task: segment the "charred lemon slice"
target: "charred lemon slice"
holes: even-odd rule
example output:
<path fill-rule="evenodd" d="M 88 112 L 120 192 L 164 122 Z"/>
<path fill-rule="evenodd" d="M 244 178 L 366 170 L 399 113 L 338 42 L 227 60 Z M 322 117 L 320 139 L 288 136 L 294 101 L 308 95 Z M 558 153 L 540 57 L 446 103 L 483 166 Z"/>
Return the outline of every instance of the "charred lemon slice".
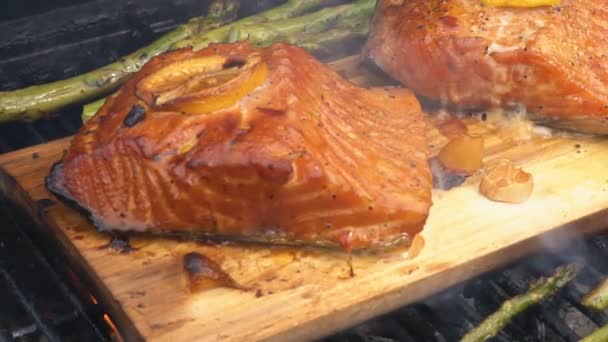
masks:
<path fill-rule="evenodd" d="M 497 7 L 531 7 L 550 6 L 557 5 L 562 1 L 558 0 L 481 0 L 485 5 Z"/>
<path fill-rule="evenodd" d="M 233 105 L 264 82 L 268 75 L 268 66 L 262 61 L 260 55 L 248 55 L 246 56 L 209 56 L 180 61 L 170 64 L 141 80 L 137 86 L 137 95 L 150 106 L 169 111 L 178 111 L 190 114 L 203 114 L 227 108 Z"/>

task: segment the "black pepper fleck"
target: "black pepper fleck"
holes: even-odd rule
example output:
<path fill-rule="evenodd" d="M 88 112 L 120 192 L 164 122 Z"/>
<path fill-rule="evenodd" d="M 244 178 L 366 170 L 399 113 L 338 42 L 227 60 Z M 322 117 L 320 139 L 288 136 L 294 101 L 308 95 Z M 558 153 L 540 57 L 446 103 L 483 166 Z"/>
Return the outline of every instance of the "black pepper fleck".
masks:
<path fill-rule="evenodd" d="M 35 160 L 39 159 L 39 154 L 37 152 L 33 152 L 35 153 L 32 153 L 31 157 L 34 161 Z"/>

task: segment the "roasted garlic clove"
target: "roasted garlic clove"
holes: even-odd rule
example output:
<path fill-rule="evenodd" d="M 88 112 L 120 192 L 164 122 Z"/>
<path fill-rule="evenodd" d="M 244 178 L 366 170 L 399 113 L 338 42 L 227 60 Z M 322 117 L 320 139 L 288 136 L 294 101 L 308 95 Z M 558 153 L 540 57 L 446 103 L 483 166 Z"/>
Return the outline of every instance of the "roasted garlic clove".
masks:
<path fill-rule="evenodd" d="M 481 168 L 483 155 L 483 137 L 475 137 L 465 134 L 451 140 L 442 148 L 437 157 L 443 166 L 448 169 L 454 171 L 468 174 L 472 174 Z"/>
<path fill-rule="evenodd" d="M 495 201 L 511 203 L 520 203 L 524 202 L 531 196 L 533 189 L 533 178 L 531 174 L 524 171 L 520 168 L 516 168 L 509 160 L 503 159 L 496 166 L 489 169 L 483 177 L 480 183 L 479 192 L 489 199 Z"/>

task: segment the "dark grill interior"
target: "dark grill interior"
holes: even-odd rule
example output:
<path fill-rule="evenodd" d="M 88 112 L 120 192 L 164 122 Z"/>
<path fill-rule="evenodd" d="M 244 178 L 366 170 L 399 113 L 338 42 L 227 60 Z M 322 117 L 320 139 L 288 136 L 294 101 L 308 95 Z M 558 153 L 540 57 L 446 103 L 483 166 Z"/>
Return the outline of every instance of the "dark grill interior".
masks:
<path fill-rule="evenodd" d="M 516 317 L 494 340 L 499 341 L 575 341 L 608 322 L 608 315 L 590 311 L 579 304 L 580 298 L 608 273 L 608 236 L 597 236 L 586 240 L 574 237 L 568 246 L 548 249 L 533 257 L 479 277 L 421 302 L 403 308 L 327 338 L 326 341 L 455 341 L 495 310 L 507 299 L 526 290 L 530 283 L 564 263 L 576 262 L 583 267 L 577 278 L 552 298 Z M 7 90 L 68 77 L 107 63 L 145 44 L 193 15 L 203 13 L 208 2 L 197 0 L 74 1 L 15 1 L 4 2 L 0 17 L 0 90 Z M 12 204 L 0 198 L 0 289 L 0 341 L 105 341 L 116 337 L 102 308 L 65 264 L 59 252 L 36 232 L 33 221 Z M 58 118 L 31 123 L 16 123 L 0 125 L 0 154 L 73 134 L 80 126 L 80 107 L 64 110 Z M 248 1 L 241 14 L 245 15 L 254 10 L 257 3 L 270 1 Z"/>
<path fill-rule="evenodd" d="M 0 342 L 9 341 L 42 341 L 42 335 L 49 341 L 109 341 L 110 331 L 103 323 L 103 312 L 101 307 L 91 302 L 83 304 L 86 299 L 75 285 L 79 284 L 76 277 L 66 268 L 59 269 L 61 264 L 59 255 L 47 253 L 43 256 L 41 249 L 23 232 L 32 232 L 34 223 L 16 207 L 3 200 L 0 203 L 0 212 L 3 218 L 2 222 L 4 229 L 0 230 L 0 304 Z"/>

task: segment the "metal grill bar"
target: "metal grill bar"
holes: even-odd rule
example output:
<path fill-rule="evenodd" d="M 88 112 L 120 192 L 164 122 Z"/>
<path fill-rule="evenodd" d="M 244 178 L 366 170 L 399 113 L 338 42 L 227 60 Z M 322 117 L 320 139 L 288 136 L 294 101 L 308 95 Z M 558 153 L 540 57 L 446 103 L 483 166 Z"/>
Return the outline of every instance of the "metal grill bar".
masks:
<path fill-rule="evenodd" d="M 36 271 L 44 273 L 44 279 L 49 281 L 44 287 L 51 287 L 56 290 L 53 295 L 56 301 L 62 301 L 64 307 L 69 308 L 51 318 L 46 318 L 38 304 L 34 299 L 38 297 L 32 289 L 26 290 L 21 288 L 8 267 L 0 267 L 0 273 L 5 280 L 11 292 L 33 321 L 34 323 L 7 330 L 4 337 L 9 341 L 9 337 L 13 339 L 20 339 L 28 337 L 36 333 L 43 333 L 50 342 L 62 341 L 61 334 L 56 329 L 65 324 L 74 323 L 78 321 L 86 323 L 88 340 L 103 341 L 107 340 L 99 325 L 93 322 L 76 295 L 60 277 L 59 273 L 55 272 L 49 262 L 42 254 L 33 241 L 22 232 L 31 230 L 33 223 L 21 210 L 7 203 L 0 198 L 0 211 L 10 215 L 1 215 L 8 219 L 8 229 L 12 229 L 13 235 L 6 234 L 2 236 L 2 240 L 13 237 L 19 240 L 19 247 L 24 249 L 27 260 L 36 263 Z M 18 263 L 10 268 L 19 267 Z M 14 259 L 20 259 L 15 254 Z M 8 239 L 8 243 L 15 242 Z"/>
<path fill-rule="evenodd" d="M 74 320 L 79 317 L 79 313 L 75 311 L 66 314 L 61 316 L 55 319 L 50 321 L 52 326 L 56 327 Z M 32 324 L 31 325 L 25 326 L 11 332 L 13 338 L 22 338 L 35 333 L 37 329 L 36 325 Z"/>
<path fill-rule="evenodd" d="M 12 293 L 18 298 L 23 307 L 29 314 L 33 319 L 36 325 L 46 336 L 51 342 L 62 342 L 58 334 L 49 321 L 39 314 L 35 307 L 35 304 L 30 301 L 20 289 L 14 280 L 7 271 L 0 267 L 0 274 L 3 277 Z M 13 338 L 20 337 L 13 334 Z"/>
<path fill-rule="evenodd" d="M 103 335 L 96 325 L 90 320 L 88 315 L 86 314 L 81 302 L 59 276 L 57 272 L 54 272 L 52 267 L 46 259 L 37 248 L 32 248 L 32 252 L 38 261 L 48 270 L 50 270 L 49 275 L 54 284 L 56 284 L 64 298 L 66 298 L 74 308 L 74 312 L 63 316 L 64 319 L 57 319 L 57 325 L 62 323 L 71 316 L 74 317 L 80 317 L 84 318 L 94 331 L 96 335 L 100 337 L 101 340 L 104 340 Z M 11 216 L 11 219 L 15 227 L 19 227 L 19 222 L 15 221 L 15 217 Z M 30 244 L 32 242 L 27 238 L 26 238 Z M 24 222 L 23 217 L 20 222 Z"/>

